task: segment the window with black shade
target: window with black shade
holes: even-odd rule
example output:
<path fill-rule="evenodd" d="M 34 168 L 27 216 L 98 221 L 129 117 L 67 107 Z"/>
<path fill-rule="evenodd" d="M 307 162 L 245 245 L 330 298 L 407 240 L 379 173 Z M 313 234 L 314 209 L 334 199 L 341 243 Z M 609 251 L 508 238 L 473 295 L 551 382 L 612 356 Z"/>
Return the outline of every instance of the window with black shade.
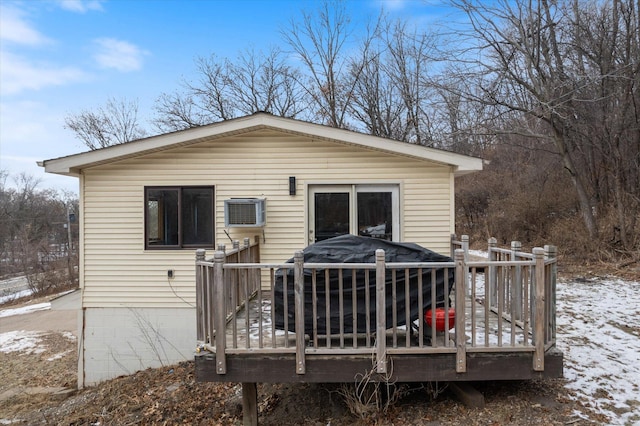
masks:
<path fill-rule="evenodd" d="M 150 249 L 214 247 L 214 187 L 145 187 L 145 248 Z"/>

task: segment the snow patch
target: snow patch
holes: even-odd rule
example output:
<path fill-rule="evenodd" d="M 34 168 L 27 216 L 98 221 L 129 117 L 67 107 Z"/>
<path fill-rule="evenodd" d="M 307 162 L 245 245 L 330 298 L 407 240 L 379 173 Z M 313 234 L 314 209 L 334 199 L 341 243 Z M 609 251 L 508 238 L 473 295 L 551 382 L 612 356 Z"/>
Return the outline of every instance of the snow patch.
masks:
<path fill-rule="evenodd" d="M 40 337 L 43 335 L 43 332 L 27 331 L 9 331 L 11 332 L 0 333 L 0 352 L 8 353 L 15 352 L 23 352 L 26 354 L 38 354 L 42 353 L 47 349 L 39 345 L 41 341 Z"/>
<path fill-rule="evenodd" d="M 580 400 L 589 401 L 596 411 L 607 416 L 613 425 L 640 424 L 640 365 L 638 357 L 640 353 L 640 327 L 637 320 L 640 316 L 640 283 L 611 278 L 605 279 L 558 281 L 557 286 L 557 345 L 564 354 L 564 375 L 567 380 L 566 387 L 574 391 Z"/>
<path fill-rule="evenodd" d="M 47 357 L 47 361 L 52 361 L 57 360 L 62 358 L 72 352 L 69 350 L 54 355 L 48 358 Z"/>
<path fill-rule="evenodd" d="M 72 341 L 73 341 L 77 340 L 76 336 L 71 332 L 66 331 L 61 333 L 63 337 L 64 337 Z"/>
<path fill-rule="evenodd" d="M 0 310 L 0 318 L 4 317 L 8 317 L 10 316 L 28 314 L 37 311 L 47 310 L 51 309 L 51 303 L 47 302 L 43 303 L 35 304 L 17 308 L 15 308 Z"/>
<path fill-rule="evenodd" d="M 28 290 L 23 290 L 0 296 L 0 305 L 23 297 L 29 296 L 34 293 L 33 292 L 32 290 L 26 289 Z"/>

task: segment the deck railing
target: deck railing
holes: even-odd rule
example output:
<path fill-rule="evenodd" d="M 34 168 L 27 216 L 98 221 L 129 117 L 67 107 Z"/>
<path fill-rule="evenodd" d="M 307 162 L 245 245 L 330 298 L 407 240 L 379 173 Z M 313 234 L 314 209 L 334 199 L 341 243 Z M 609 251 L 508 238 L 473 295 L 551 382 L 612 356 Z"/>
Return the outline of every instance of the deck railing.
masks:
<path fill-rule="evenodd" d="M 219 323 L 223 323 L 233 318 L 238 310 L 260 290 L 261 280 L 258 270 L 250 270 L 235 269 L 225 275 L 225 286 L 214 286 L 215 277 L 214 270 L 206 260 L 204 250 L 196 250 L 196 299 L 197 321 L 197 341 L 205 341 L 207 336 L 213 336 L 216 322 L 213 313 L 220 314 L 221 318 Z M 239 241 L 233 241 L 233 248 L 228 252 L 224 244 L 219 244 L 217 252 L 226 264 L 255 263 L 260 262 L 259 238 L 255 238 L 255 243 L 251 244 L 249 238 L 245 238 L 244 245 L 240 245 Z"/>
<path fill-rule="evenodd" d="M 467 352 L 533 352 L 534 371 L 544 371 L 544 352 L 555 345 L 555 317 L 556 247 L 534 248 L 531 253 L 522 252 L 519 243 L 515 242 L 507 249 L 497 247 L 495 239 L 489 239 L 487 259 L 471 259 L 468 252 L 468 239 L 464 235 L 460 242 L 453 240 L 453 262 L 413 263 L 386 262 L 383 250 L 377 250 L 375 263 L 304 263 L 301 252 L 295 252 L 293 263 L 260 264 L 258 240 L 252 244 L 246 238 L 243 247 L 236 243 L 230 252 L 220 248 L 209 260 L 203 250 L 196 253 L 198 348 L 215 354 L 217 374 L 226 374 L 226 356 L 245 353 L 296 354 L 296 373 L 304 375 L 306 358 L 315 355 L 369 355 L 374 357 L 376 372 L 386 373 L 389 355 L 450 353 L 456 356 L 456 372 L 465 372 Z M 445 332 L 437 332 L 434 310 L 430 327 L 424 320 L 423 286 L 431 286 L 431 307 L 444 302 L 435 300 L 439 284 L 450 297 L 444 303 L 456 308 L 454 324 L 445 315 Z M 276 330 L 275 292 L 277 279 L 282 289 L 293 288 L 293 302 L 287 299 L 287 291 L 283 292 L 284 301 L 278 305 L 285 325 Z M 354 315 L 345 318 L 345 307 L 351 304 L 351 312 L 356 312 L 358 303 L 366 303 L 365 317 Z M 330 277 L 337 277 L 339 300 L 328 297 Z M 305 309 L 312 309 L 312 324 L 305 324 Z M 311 289 L 305 289 L 305 273 L 311 280 Z M 436 268 L 443 272 L 444 280 L 436 279 Z M 287 270 L 293 270 L 293 283 L 288 282 Z M 328 325 L 320 325 L 316 320 L 325 317 Z M 417 307 L 417 318 L 412 313 L 410 307 Z M 418 286 L 418 291 L 410 292 L 410 286 Z M 356 277 L 365 283 L 357 287 Z M 387 309 L 391 309 L 389 325 Z M 403 279 L 411 275 L 417 279 Z"/>

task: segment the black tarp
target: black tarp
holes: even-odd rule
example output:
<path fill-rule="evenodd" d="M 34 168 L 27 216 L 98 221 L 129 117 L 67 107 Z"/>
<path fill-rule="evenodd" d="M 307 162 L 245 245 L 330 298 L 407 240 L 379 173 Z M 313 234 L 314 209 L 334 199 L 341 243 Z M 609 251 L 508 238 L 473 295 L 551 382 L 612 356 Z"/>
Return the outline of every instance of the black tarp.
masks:
<path fill-rule="evenodd" d="M 349 235 L 344 235 L 312 244 L 303 250 L 305 263 L 375 263 L 375 250 L 384 249 L 386 262 L 453 262 L 450 257 L 439 254 L 413 243 L 397 243 L 374 238 Z M 367 306 L 370 313 L 369 324 L 369 332 L 376 332 L 376 288 L 375 269 L 368 272 L 369 301 L 367 305 L 365 271 L 359 269 L 356 273 L 356 304 L 357 332 L 366 333 L 366 320 Z M 286 272 L 287 329 L 295 332 L 294 293 L 294 271 L 279 269 L 276 273 L 274 293 L 274 306 L 275 328 L 285 330 L 284 305 L 285 307 L 284 278 Z M 406 324 L 405 308 L 409 299 L 410 320 L 414 322 L 419 317 L 418 294 L 418 270 L 413 268 L 409 270 L 409 289 L 408 298 L 405 289 L 405 269 L 395 271 L 396 326 Z M 447 306 L 453 283 L 454 268 L 449 268 L 422 268 L 422 308 L 423 312 L 431 308 L 432 271 L 435 269 L 436 285 L 436 307 Z M 345 333 L 353 333 L 353 301 L 352 270 L 345 268 L 342 272 L 343 328 Z M 340 287 L 338 270 L 332 269 L 329 278 L 330 333 L 334 334 L 340 332 Z M 320 335 L 327 334 L 326 308 L 327 300 L 324 270 L 316 269 L 317 329 Z M 313 309 L 312 270 L 304 269 L 304 297 L 305 333 L 313 336 Z M 387 328 L 393 327 L 393 298 L 392 271 L 387 269 L 385 279 L 386 323 Z M 293 258 L 286 261 L 292 264 Z M 445 270 L 447 275 L 445 287 Z"/>

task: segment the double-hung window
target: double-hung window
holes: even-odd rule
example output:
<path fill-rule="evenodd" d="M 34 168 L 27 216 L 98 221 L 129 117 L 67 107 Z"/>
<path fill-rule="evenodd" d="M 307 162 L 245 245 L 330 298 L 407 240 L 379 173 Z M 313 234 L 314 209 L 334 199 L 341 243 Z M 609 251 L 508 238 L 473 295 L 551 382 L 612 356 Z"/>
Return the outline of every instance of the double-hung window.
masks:
<path fill-rule="evenodd" d="M 145 187 L 145 249 L 171 249 L 204 247 L 209 248 L 214 246 L 214 188 L 210 186 L 187 186 L 183 187 Z"/>

